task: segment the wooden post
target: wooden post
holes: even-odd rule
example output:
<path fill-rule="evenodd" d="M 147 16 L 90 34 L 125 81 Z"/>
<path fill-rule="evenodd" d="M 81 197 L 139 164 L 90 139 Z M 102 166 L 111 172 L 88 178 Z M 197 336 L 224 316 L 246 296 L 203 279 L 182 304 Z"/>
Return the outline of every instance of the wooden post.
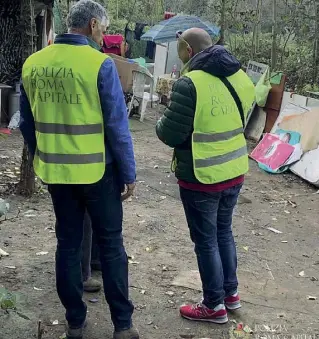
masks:
<path fill-rule="evenodd" d="M 273 16 L 272 35 L 272 39 L 271 58 L 271 71 L 275 71 L 276 66 L 277 62 L 277 19 L 277 1 L 275 0 L 273 0 L 273 4 L 272 2 L 273 8 L 272 7 L 273 12 Z"/>

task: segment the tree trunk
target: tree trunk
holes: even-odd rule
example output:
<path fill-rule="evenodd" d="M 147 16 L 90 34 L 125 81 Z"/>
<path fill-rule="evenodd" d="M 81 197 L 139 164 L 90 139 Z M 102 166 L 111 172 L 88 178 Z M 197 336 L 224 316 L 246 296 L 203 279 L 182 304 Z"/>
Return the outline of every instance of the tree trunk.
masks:
<path fill-rule="evenodd" d="M 37 39 L 34 10 L 33 4 L 33 0 L 21 0 L 21 23 L 23 26 L 26 38 L 23 42 L 24 43 L 21 56 L 22 64 L 27 58 L 27 57 L 36 51 Z M 29 153 L 26 143 L 24 145 L 22 156 L 21 171 L 20 180 L 17 189 L 18 193 L 24 196 L 30 196 L 34 193 L 35 189 L 35 176 L 33 168 L 32 159 Z"/>
<path fill-rule="evenodd" d="M 276 66 L 277 62 L 277 1 L 275 0 L 273 0 L 273 18 L 272 35 L 272 39 L 271 58 L 271 71 L 275 71 Z"/>
<path fill-rule="evenodd" d="M 35 176 L 33 168 L 32 158 L 28 150 L 27 144 L 25 142 L 24 145 L 22 156 L 22 160 L 20 172 L 21 172 L 20 179 L 20 181 L 17 188 L 17 193 L 23 196 L 28 197 L 29 197 L 34 193 L 35 189 Z"/>
<path fill-rule="evenodd" d="M 319 1 L 317 0 L 314 1 L 315 9 L 315 37 L 314 41 L 313 58 L 313 84 L 317 84 L 318 72 L 318 63 L 319 43 L 319 16 L 318 18 L 319 12 Z"/>
<path fill-rule="evenodd" d="M 226 21 L 226 0 L 221 0 L 221 4 L 220 21 L 220 38 L 218 42 L 218 44 L 223 45 L 225 44 L 225 39 Z"/>
<path fill-rule="evenodd" d="M 257 14 L 256 12 L 257 18 L 256 30 L 255 41 L 255 55 L 257 55 L 260 48 L 259 43 L 260 45 L 259 36 L 261 31 L 261 27 L 262 11 L 262 7 L 261 9 L 262 2 L 261 0 L 257 0 Z"/>

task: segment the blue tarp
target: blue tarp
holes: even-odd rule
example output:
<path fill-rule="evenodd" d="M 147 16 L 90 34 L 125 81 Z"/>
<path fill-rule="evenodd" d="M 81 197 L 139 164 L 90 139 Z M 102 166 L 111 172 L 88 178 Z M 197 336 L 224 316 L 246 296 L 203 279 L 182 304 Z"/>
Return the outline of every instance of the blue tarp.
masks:
<path fill-rule="evenodd" d="M 210 36 L 218 36 L 220 29 L 216 26 L 208 22 L 203 21 L 203 20 L 196 16 L 182 15 L 178 15 L 167 20 L 165 20 L 154 26 L 141 37 L 142 40 L 151 41 L 158 43 L 162 43 L 174 41 L 176 40 L 176 32 L 180 31 L 184 31 L 190 28 L 199 28 L 203 29 L 208 32 Z"/>

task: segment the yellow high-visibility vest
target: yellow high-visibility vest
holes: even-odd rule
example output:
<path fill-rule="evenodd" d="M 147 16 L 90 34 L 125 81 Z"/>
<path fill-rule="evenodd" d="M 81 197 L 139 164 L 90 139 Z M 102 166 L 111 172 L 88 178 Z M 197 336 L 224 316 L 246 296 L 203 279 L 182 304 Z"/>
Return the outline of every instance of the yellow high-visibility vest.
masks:
<path fill-rule="evenodd" d="M 97 182 L 103 177 L 105 170 L 105 143 L 103 117 L 97 83 L 98 76 L 101 66 L 108 56 L 86 45 L 77 46 L 64 44 L 53 44 L 30 56 L 23 65 L 22 80 L 31 108 L 35 123 L 37 146 L 34 162 L 34 169 L 37 176 L 44 182 L 48 184 L 89 184 Z"/>
<path fill-rule="evenodd" d="M 195 117 L 194 122 L 194 129 L 192 137 L 192 147 L 194 171 L 196 179 L 203 184 L 212 184 L 230 180 L 246 173 L 249 169 L 247 147 L 244 135 L 243 124 L 239 110 L 233 97 L 228 89 L 219 78 L 205 72 L 196 70 L 188 73 L 184 75 L 191 79 L 196 89 L 197 96 Z M 241 102 L 245 118 L 253 104 L 255 96 L 254 85 L 246 74 L 241 70 L 227 78 L 227 79 L 236 92 Z"/>

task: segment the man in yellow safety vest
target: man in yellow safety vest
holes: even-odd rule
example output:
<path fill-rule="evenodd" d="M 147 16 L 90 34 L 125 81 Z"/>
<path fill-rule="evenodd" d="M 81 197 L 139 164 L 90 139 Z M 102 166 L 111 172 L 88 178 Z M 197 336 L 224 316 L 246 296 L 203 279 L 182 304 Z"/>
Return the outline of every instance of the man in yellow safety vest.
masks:
<path fill-rule="evenodd" d="M 232 215 L 240 191 L 244 181 L 244 175 L 248 170 L 248 157 L 245 138 L 243 133 L 247 114 L 254 100 L 254 86 L 248 77 L 241 69 L 240 63 L 223 46 L 213 45 L 209 34 L 201 29 L 194 28 L 186 31 L 177 33 L 179 57 L 185 65 L 182 77 L 174 84 L 170 104 L 156 128 L 159 139 L 174 149 L 173 167 L 180 187 L 180 193 L 196 254 L 203 287 L 203 301 L 195 305 L 182 306 L 179 311 L 183 317 L 192 320 L 206 321 L 216 323 L 226 323 L 228 320 L 226 308 L 233 310 L 241 307 L 238 291 L 236 249 L 232 231 Z"/>
<path fill-rule="evenodd" d="M 37 175 L 49 188 L 57 220 L 56 229 L 57 242 L 56 265 L 57 292 L 66 311 L 67 327 L 67 339 L 82 339 L 86 321 L 87 308 L 82 299 L 83 287 L 81 268 L 81 245 L 83 237 L 83 222 L 85 211 L 87 211 L 99 244 L 105 296 L 110 308 L 112 320 L 115 328 L 114 339 L 139 339 L 139 334 L 132 324 L 133 305 L 129 299 L 128 284 L 128 262 L 122 238 L 122 222 L 123 216 L 122 201 L 134 193 L 136 173 L 132 140 L 129 130 L 126 107 L 120 82 L 114 62 L 106 55 L 90 47 L 87 37 L 100 45 L 107 25 L 107 13 L 101 5 L 91 0 L 80 0 L 71 9 L 67 20 L 69 33 L 57 36 L 55 43 L 30 56 L 23 66 L 21 94 L 21 117 L 20 128 L 34 158 L 34 170 Z"/>

